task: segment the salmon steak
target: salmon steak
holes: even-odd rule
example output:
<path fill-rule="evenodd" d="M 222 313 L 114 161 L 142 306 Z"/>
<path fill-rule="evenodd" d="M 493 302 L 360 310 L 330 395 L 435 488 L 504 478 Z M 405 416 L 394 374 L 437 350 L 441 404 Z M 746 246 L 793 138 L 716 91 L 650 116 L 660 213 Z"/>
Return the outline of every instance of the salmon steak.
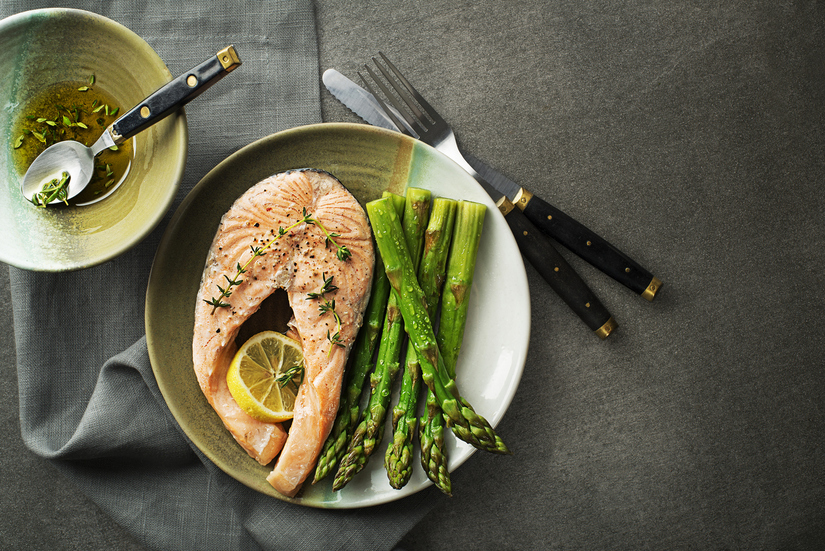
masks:
<path fill-rule="evenodd" d="M 369 297 L 375 257 L 371 231 L 366 214 L 360 204 L 336 178 L 321 170 L 305 169 L 276 174 L 257 183 L 239 197 L 222 218 L 209 251 L 198 293 L 193 340 L 193 361 L 196 378 L 206 398 L 240 446 L 261 465 L 268 465 L 280 454 L 267 480 L 281 494 L 294 497 L 313 468 L 337 414 L 346 359 L 361 325 Z M 260 308 L 263 301 L 278 289 L 286 291 L 292 314 L 289 334 L 300 342 L 304 357 L 304 377 L 296 398 L 294 416 L 287 432 L 282 424 L 259 421 L 242 410 L 231 395 L 225 378 L 240 343 L 234 342 L 243 323 Z M 335 289 L 323 296 L 334 303 L 334 311 L 323 309 L 316 295 L 330 278 Z M 249 262 L 244 272 L 235 279 L 234 275 Z M 265 250 L 263 255 L 255 255 L 255 248 Z M 229 286 L 229 297 L 221 294 Z M 343 246 L 348 254 L 340 255 Z"/>

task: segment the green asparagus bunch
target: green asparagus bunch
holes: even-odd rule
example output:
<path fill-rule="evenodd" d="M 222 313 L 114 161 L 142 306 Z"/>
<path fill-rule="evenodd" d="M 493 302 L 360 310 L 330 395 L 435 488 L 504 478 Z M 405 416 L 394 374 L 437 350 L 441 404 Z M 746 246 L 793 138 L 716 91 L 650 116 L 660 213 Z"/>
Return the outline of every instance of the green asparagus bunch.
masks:
<path fill-rule="evenodd" d="M 475 412 L 471 405 L 461 396 L 455 381 L 450 375 L 439 349 L 427 310 L 424 293 L 419 284 L 409 250 L 403 241 L 394 237 L 401 234 L 402 230 L 398 216 L 387 199 L 378 199 L 367 204 L 367 210 L 390 283 L 399 298 L 399 307 L 411 342 L 419 358 L 424 382 L 436 397 L 445 421 L 457 437 L 479 449 L 496 453 L 510 454 L 509 450 L 486 420 Z"/>
<path fill-rule="evenodd" d="M 391 289 L 386 274 L 380 252 L 376 251 L 375 265 L 371 293 L 365 316 L 365 320 L 354 347 L 351 362 L 348 368 L 348 383 L 332 429 L 321 451 L 314 475 L 313 484 L 327 476 L 336 466 L 346 451 L 359 418 L 360 408 L 360 401 L 366 378 L 373 366 L 376 345 L 382 330 Z M 398 213 L 403 212 L 405 199 L 401 196 L 386 191 L 382 197 L 390 197 Z"/>
<path fill-rule="evenodd" d="M 412 475 L 413 439 L 417 422 L 417 406 L 421 383 L 419 362 L 413 346 L 408 346 L 404 373 L 398 402 L 393 410 L 392 424 L 393 428 L 393 439 L 385 454 L 385 467 L 392 487 L 399 489 L 406 485 Z M 433 207 L 424 238 L 424 248 L 420 262 L 418 279 L 424 293 L 430 320 L 434 323 L 442 287 L 445 279 L 445 271 L 455 214 L 456 201 L 444 198 L 436 198 L 433 202 Z M 449 495 L 449 487 L 440 486 Z M 434 471 L 439 472 L 439 465 L 434 465 Z M 449 485 L 449 472 L 446 481 Z"/>
<path fill-rule="evenodd" d="M 436 337 L 446 367 L 451 378 L 456 379 L 455 369 L 465 327 L 470 293 L 486 210 L 486 206 L 473 202 L 459 201 L 457 209 L 454 233 L 452 237 L 449 261 L 446 271 L 446 281 L 443 287 L 438 331 Z M 450 494 L 451 486 L 444 443 L 444 419 L 436 397 L 432 392 L 428 392 L 426 412 L 420 422 L 421 462 L 427 475 L 443 493 Z"/>
<path fill-rule="evenodd" d="M 333 490 L 337 491 L 344 487 L 366 464 L 369 458 L 382 440 L 385 421 L 393 385 L 400 367 L 400 354 L 404 341 L 404 324 L 399 305 L 399 296 L 396 290 L 391 290 L 387 306 L 384 325 L 378 351 L 378 358 L 375 369 L 370 378 L 371 392 L 369 402 L 358 425 L 355 429 L 346 452 L 340 463 L 333 482 Z M 409 188 L 403 210 L 403 224 L 396 236 L 404 236 L 404 246 L 406 250 L 420 251 L 429 213 L 432 192 L 417 188 Z M 382 200 L 387 202 L 398 221 L 398 213 L 392 205 L 393 198 L 385 196 Z"/>

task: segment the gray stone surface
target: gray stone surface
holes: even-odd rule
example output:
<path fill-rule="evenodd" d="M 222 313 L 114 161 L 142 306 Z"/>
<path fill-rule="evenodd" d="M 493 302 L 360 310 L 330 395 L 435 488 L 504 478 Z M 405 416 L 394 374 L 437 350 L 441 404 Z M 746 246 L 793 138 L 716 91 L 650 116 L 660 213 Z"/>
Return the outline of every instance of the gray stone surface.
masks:
<path fill-rule="evenodd" d="M 510 458 L 476 454 L 453 474 L 454 492 L 402 541 L 404 549 L 819 549 L 825 537 L 823 321 L 823 204 L 825 96 L 825 6 L 815 2 L 594 2 L 480 1 L 413 3 L 316 0 L 321 68 L 334 67 L 351 76 L 379 49 L 388 54 L 453 125 L 465 149 L 574 216 L 651 269 L 666 284 L 660 296 L 650 305 L 571 255 L 570 260 L 620 322 L 620 330 L 603 343 L 590 334 L 528 265 L 533 312 L 530 348 L 522 384 L 499 430 L 516 454 Z M 26 451 L 19 436 L 12 325 L 7 314 L 0 335 L 4 444 L 0 459 L 0 547 L 42 549 L 141 549 L 64 480 L 53 467 Z M 358 120 L 323 90 L 325 121 Z M 3 273 L 2 299 L 8 305 L 9 289 Z"/>

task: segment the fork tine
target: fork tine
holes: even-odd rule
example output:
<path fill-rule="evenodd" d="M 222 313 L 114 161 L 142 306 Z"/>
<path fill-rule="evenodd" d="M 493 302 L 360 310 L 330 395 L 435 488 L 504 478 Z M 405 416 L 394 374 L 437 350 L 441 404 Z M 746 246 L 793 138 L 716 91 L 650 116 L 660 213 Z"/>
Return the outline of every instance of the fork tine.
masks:
<path fill-rule="evenodd" d="M 378 52 L 385 61 L 401 83 L 401 86 L 398 85 L 392 75 L 379 63 L 375 57 L 372 57 L 372 60 L 392 87 L 418 119 L 424 122 L 428 122 L 426 115 L 415 102 L 415 98 L 409 94 L 409 89 L 412 87 L 382 52 Z M 406 86 L 407 90 L 404 89 Z"/>
<path fill-rule="evenodd" d="M 387 57 L 386 55 L 379 51 L 379 54 L 383 60 L 401 83 L 407 88 L 412 95 L 412 98 L 426 111 L 426 115 L 430 117 L 434 121 L 443 120 L 434 108 L 429 104 L 396 67 Z M 382 70 L 389 80 L 390 79 L 389 75 Z M 423 118 L 421 114 L 417 114 L 421 118 Z"/>
<path fill-rule="evenodd" d="M 392 109 L 389 108 L 372 87 L 367 79 L 359 72 L 357 72 L 366 89 L 370 92 L 379 104 L 382 109 L 400 131 L 405 134 L 412 135 L 406 125 L 397 118 Z"/>
<path fill-rule="evenodd" d="M 382 80 L 367 64 L 364 67 L 396 110 L 402 115 L 412 129 L 421 137 L 425 132 L 424 128 L 412 117 L 408 113 L 406 109 L 402 106 Z M 426 123 L 426 119 L 418 119 L 425 123 Z M 373 94 L 377 98 L 379 97 L 375 94 Z"/>

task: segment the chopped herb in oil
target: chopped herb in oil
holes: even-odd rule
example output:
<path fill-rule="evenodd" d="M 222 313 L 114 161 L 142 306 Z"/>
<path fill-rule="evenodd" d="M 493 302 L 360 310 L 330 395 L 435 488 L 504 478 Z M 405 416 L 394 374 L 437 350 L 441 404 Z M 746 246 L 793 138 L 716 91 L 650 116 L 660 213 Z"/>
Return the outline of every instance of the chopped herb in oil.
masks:
<path fill-rule="evenodd" d="M 32 203 L 38 207 L 44 208 L 50 203 L 55 200 L 59 200 L 67 204 L 68 190 L 68 186 L 70 179 L 69 173 L 64 171 L 60 179 L 56 178 L 46 183 L 41 191 L 35 194 L 32 198 Z"/>
<path fill-rule="evenodd" d="M 33 161 L 44 149 L 57 142 L 70 139 L 90 146 L 116 118 L 119 108 L 113 97 L 96 85 L 96 76 L 91 74 L 85 82 L 62 82 L 46 89 L 23 106 L 13 128 L 11 144 L 14 153 L 13 157 L 18 173 L 22 176 Z M 114 146 L 100 153 L 95 159 L 95 170 L 89 185 L 74 201 L 80 203 L 93 201 L 107 193 L 128 173 L 132 156 L 132 139 L 119 146 Z"/>

